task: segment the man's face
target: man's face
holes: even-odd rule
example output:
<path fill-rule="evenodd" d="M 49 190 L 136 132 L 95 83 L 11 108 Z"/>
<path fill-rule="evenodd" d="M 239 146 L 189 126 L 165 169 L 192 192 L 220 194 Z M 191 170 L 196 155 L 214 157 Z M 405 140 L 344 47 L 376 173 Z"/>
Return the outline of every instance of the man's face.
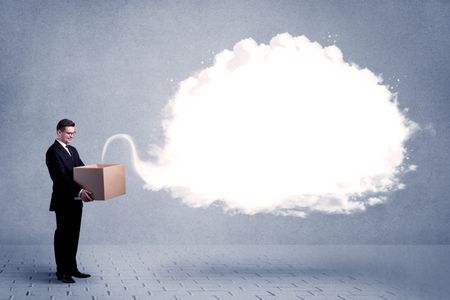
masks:
<path fill-rule="evenodd" d="M 57 132 L 57 136 L 60 141 L 66 144 L 70 144 L 75 134 L 75 127 L 67 126 L 62 130 L 58 130 Z"/>

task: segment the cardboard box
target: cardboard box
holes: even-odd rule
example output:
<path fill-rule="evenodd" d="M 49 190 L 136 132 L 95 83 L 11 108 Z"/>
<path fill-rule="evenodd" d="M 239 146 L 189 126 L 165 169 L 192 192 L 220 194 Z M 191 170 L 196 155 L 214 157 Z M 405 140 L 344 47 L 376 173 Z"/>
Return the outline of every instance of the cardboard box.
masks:
<path fill-rule="evenodd" d="M 81 185 L 84 188 L 94 193 L 94 200 L 106 200 L 126 193 L 125 188 L 125 164 L 92 164 L 79 167 L 75 167 L 73 171 L 74 177 L 74 181 Z"/>

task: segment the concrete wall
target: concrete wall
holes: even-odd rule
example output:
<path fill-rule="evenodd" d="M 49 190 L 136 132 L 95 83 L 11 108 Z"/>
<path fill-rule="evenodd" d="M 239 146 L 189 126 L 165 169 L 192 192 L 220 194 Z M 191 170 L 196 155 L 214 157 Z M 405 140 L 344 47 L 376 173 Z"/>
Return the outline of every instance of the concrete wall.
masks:
<path fill-rule="evenodd" d="M 129 167 L 127 175 L 128 192 L 126 196 L 106 202 L 85 204 L 81 243 L 210 244 L 361 244 L 438 244 L 450 242 L 449 171 L 449 122 L 450 112 L 448 78 L 450 63 L 448 54 L 450 5 L 443 1 L 429 1 L 421 3 L 347 1 L 343 2 L 309 1 L 212 1 L 208 2 L 144 1 L 98 1 L 94 3 L 75 1 L 1 1 L 0 6 L 0 167 L 0 243 L 7 244 L 51 243 L 55 224 L 54 214 L 48 211 L 51 185 L 44 159 L 45 152 L 54 139 L 56 122 L 62 118 L 71 118 L 78 124 L 74 144 L 86 164 L 100 162 L 103 143 L 114 133 L 127 133 L 134 137 L 139 151 L 145 159 L 149 144 L 163 144 L 160 124 L 163 108 L 175 91 L 177 83 L 212 62 L 213 54 L 231 47 L 239 40 L 250 37 L 261 43 L 268 43 L 271 37 L 282 32 L 306 36 L 325 45 L 336 41 L 346 59 L 379 74 L 398 92 L 400 108 L 409 108 L 408 116 L 423 128 L 408 145 L 410 159 L 419 169 L 403 178 L 406 188 L 390 195 L 388 203 L 351 215 L 333 215 L 313 214 L 305 219 L 267 215 L 227 215 L 218 207 L 199 209 L 187 207 L 164 191 L 152 192 L 145 190 L 139 177 Z M 130 163 L 129 147 L 118 142 L 108 153 L 108 161 Z"/>

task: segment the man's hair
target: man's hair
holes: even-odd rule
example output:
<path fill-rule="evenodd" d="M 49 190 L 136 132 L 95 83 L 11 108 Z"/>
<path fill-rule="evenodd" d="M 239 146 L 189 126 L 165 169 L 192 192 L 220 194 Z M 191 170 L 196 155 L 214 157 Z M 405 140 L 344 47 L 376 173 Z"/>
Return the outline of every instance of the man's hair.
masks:
<path fill-rule="evenodd" d="M 58 130 L 64 131 L 65 129 L 63 128 L 68 127 L 74 127 L 75 125 L 75 123 L 71 120 L 67 119 L 63 119 L 59 121 L 56 128 L 58 132 Z"/>

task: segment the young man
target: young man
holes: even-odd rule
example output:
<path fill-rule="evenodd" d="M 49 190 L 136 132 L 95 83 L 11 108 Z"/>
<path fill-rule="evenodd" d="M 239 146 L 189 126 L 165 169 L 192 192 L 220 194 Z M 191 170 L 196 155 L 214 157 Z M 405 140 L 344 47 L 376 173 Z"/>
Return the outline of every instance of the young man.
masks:
<path fill-rule="evenodd" d="M 68 145 L 71 143 L 75 133 L 75 123 L 67 119 L 63 119 L 58 122 L 56 130 L 57 136 L 56 140 L 49 148 L 46 153 L 46 164 L 48 168 L 50 176 L 53 182 L 53 190 L 51 198 L 50 211 L 55 211 L 57 226 L 54 237 L 54 243 L 55 259 L 57 267 L 57 279 L 65 283 L 75 283 L 72 277 L 83 278 L 87 278 L 91 275 L 81 273 L 77 267 L 76 257 L 80 230 L 82 211 L 82 200 L 86 202 L 93 201 L 93 197 L 92 193 L 84 189 L 73 180 L 73 168 L 79 166 L 84 166 L 75 147 Z"/>

